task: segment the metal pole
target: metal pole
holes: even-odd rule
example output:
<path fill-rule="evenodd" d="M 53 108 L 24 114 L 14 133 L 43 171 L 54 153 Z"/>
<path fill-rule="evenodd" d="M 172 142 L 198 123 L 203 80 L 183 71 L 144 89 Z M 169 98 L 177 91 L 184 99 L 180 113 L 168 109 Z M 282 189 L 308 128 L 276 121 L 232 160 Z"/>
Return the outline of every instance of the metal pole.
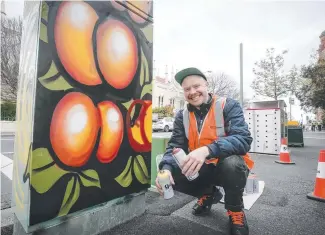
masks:
<path fill-rule="evenodd" d="M 240 43 L 240 103 L 243 108 L 244 103 L 243 105 L 243 45 L 244 44 Z"/>
<path fill-rule="evenodd" d="M 292 116 L 291 112 L 292 112 L 291 106 L 292 106 L 290 101 L 290 122 L 292 120 Z"/>

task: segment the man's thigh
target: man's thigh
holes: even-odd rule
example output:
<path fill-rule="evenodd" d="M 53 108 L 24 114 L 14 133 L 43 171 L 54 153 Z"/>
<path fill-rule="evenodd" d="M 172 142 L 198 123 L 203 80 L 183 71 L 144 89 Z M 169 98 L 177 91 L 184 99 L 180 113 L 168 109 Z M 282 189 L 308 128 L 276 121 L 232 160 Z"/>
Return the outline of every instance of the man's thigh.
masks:
<path fill-rule="evenodd" d="M 219 176 L 217 169 L 214 165 L 210 164 L 203 164 L 199 172 L 199 177 L 191 181 L 188 180 L 181 172 L 181 170 L 177 169 L 173 175 L 175 183 L 174 189 L 177 191 L 187 194 L 192 196 L 199 197 L 206 193 L 210 193 L 212 189 L 212 185 L 221 185 L 217 183 L 222 181 L 218 180 Z"/>

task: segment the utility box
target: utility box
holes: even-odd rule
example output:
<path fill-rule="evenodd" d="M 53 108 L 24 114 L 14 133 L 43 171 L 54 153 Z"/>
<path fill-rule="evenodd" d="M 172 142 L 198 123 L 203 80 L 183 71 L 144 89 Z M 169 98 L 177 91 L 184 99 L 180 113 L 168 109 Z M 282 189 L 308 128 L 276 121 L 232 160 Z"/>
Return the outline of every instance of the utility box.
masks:
<path fill-rule="evenodd" d="M 281 138 L 286 136 L 286 132 L 285 125 L 287 119 L 286 110 L 286 104 L 282 99 L 277 101 L 262 101 L 254 102 L 250 103 L 244 112 L 245 119 L 247 123 L 252 136 L 253 140 L 251 147 L 250 152 L 270 154 L 279 154 L 280 150 L 281 142 Z"/>
<path fill-rule="evenodd" d="M 145 193 L 150 186 L 151 164 L 152 114 L 153 18 L 153 1 L 47 1 L 35 0 L 24 2 L 24 16 L 20 58 L 17 98 L 16 127 L 12 186 L 12 204 L 16 219 L 13 235 L 30 234 L 98 234 L 145 212 Z"/>

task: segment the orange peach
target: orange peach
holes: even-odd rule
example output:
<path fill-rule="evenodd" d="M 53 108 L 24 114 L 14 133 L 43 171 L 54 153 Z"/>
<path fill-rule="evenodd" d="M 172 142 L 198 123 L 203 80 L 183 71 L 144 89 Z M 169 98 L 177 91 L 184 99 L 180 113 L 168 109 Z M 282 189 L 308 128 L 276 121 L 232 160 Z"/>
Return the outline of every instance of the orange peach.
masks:
<path fill-rule="evenodd" d="M 144 120 L 144 130 L 146 138 L 150 144 L 152 141 L 152 106 L 150 103 L 148 107 L 146 110 Z"/>
<path fill-rule="evenodd" d="M 123 139 L 123 131 L 124 127 L 123 118 L 121 113 L 119 109 L 113 102 L 108 101 L 104 101 L 98 104 L 99 113 L 101 118 L 101 133 L 99 145 L 97 153 L 97 157 L 100 162 L 104 163 L 108 163 L 113 161 L 116 157 Z"/>
<path fill-rule="evenodd" d="M 128 134 L 128 138 L 131 146 L 135 151 L 140 152 L 147 152 L 151 150 L 152 132 L 152 126 L 151 128 L 152 122 L 151 103 L 148 103 L 142 100 L 135 100 L 131 105 L 128 111 L 126 119 L 126 126 Z M 142 106 L 139 112 L 139 116 L 136 119 L 132 125 L 131 122 L 131 114 L 133 110 L 138 103 Z"/>
<path fill-rule="evenodd" d="M 125 9 L 125 7 L 119 3 L 124 3 L 125 5 L 125 1 L 120 1 L 112 0 L 110 1 L 114 8 L 120 11 L 126 10 Z"/>
<path fill-rule="evenodd" d="M 97 33 L 97 55 L 98 59 L 99 67 L 106 81 L 113 87 L 117 89 L 123 89 L 127 87 L 132 81 L 137 70 L 138 64 L 138 47 L 136 39 L 132 31 L 122 22 L 118 20 L 111 18 L 107 18 L 98 28 Z"/>
<path fill-rule="evenodd" d="M 50 140 L 54 151 L 62 163 L 68 166 L 75 167 L 83 166 L 88 160 L 92 152 L 95 145 L 99 128 L 99 121 L 98 112 L 91 99 L 87 96 L 79 92 L 71 92 L 64 96 L 58 103 L 54 111 L 51 122 L 50 131 Z"/>
<path fill-rule="evenodd" d="M 92 37 L 94 27 L 98 19 L 98 16 L 94 9 L 87 3 L 79 1 L 68 1 L 60 3 L 57 13 L 54 28 L 54 36 L 57 52 L 61 62 L 65 69 L 71 76 L 75 80 L 82 84 L 92 86 L 101 84 L 102 82 L 96 68 L 93 50 Z"/>
<path fill-rule="evenodd" d="M 129 6 L 129 10 L 128 11 L 131 18 L 136 22 L 142 24 L 146 22 L 146 18 L 147 19 L 152 7 L 152 1 L 130 1 L 132 2 L 127 2 Z"/>

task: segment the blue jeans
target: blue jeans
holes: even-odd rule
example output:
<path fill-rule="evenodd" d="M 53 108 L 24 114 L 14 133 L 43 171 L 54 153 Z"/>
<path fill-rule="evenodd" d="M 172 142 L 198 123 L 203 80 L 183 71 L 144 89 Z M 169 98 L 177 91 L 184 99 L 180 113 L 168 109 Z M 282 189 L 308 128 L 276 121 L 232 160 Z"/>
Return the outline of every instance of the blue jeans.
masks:
<path fill-rule="evenodd" d="M 242 156 L 233 155 L 219 161 L 216 166 L 212 164 L 203 164 L 199 172 L 199 177 L 192 181 L 188 181 L 186 177 L 181 173 L 180 169 L 177 169 L 173 174 L 175 185 L 174 190 L 190 195 L 200 198 L 204 194 L 208 194 L 213 192 L 213 186 L 220 186 L 224 188 L 225 192 L 225 208 L 234 211 L 240 211 L 243 207 L 243 193 L 246 183 L 249 172 L 249 170 Z"/>

